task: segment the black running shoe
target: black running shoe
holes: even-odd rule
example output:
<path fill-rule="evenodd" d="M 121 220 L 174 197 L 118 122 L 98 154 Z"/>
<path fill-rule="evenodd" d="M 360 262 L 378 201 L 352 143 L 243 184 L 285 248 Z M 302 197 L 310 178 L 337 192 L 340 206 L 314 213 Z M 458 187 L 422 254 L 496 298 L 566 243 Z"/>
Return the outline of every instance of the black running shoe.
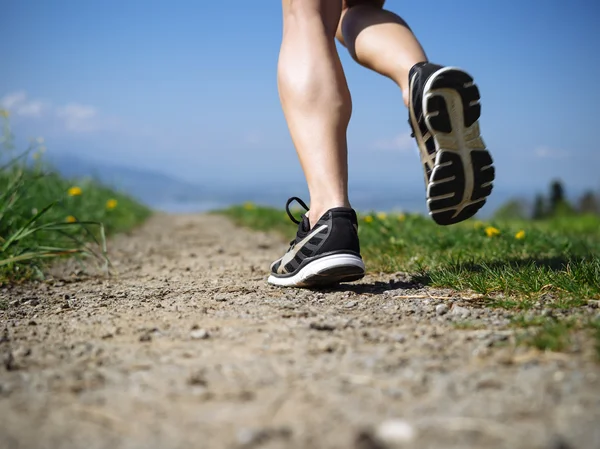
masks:
<path fill-rule="evenodd" d="M 445 67 L 429 63 L 419 63 L 412 67 L 409 74 L 410 84 L 409 119 L 420 153 L 425 172 L 426 195 L 429 212 L 435 222 L 441 225 L 449 225 L 463 221 L 473 216 L 485 203 L 492 190 L 495 171 L 491 155 L 487 150 L 480 134 L 479 118 L 481 111 L 479 91 L 471 76 L 456 67 Z"/>
<path fill-rule="evenodd" d="M 293 222 L 298 224 L 298 229 L 295 240 L 290 243 L 290 247 L 283 257 L 274 262 L 271 266 L 271 273 L 267 281 L 275 285 L 289 287 L 305 287 L 330 285 L 342 282 L 351 282 L 362 278 L 365 274 L 365 267 L 361 257 L 357 231 L 358 227 L 356 212 L 352 209 L 344 207 L 331 208 L 310 228 L 309 221 L 305 214 L 299 222 L 291 213 L 289 207 L 291 202 L 296 201 L 308 211 L 306 204 L 300 198 L 292 197 L 286 202 L 286 210 L 288 215 Z"/>

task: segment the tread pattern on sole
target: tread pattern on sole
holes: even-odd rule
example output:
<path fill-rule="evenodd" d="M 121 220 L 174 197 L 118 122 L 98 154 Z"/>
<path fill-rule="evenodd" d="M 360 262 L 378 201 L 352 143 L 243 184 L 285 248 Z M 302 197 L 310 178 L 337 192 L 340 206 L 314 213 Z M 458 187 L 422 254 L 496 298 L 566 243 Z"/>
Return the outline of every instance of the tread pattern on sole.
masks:
<path fill-rule="evenodd" d="M 461 70 L 448 70 L 436 76 L 430 86 L 425 108 L 429 128 L 438 148 L 434 167 L 429 176 L 429 182 L 427 190 L 427 201 L 430 213 L 435 222 L 441 225 L 454 224 L 472 217 L 485 204 L 487 196 L 491 194 L 495 177 L 495 171 L 492 158 L 480 135 L 478 121 L 481 111 L 479 90 L 469 75 Z M 446 97 L 451 94 L 459 97 L 463 122 L 458 124 L 459 130 L 453 130 L 452 113 Z M 465 143 L 457 149 L 455 136 L 451 136 L 454 131 L 463 133 L 459 138 Z M 456 109 L 458 101 L 452 106 Z"/>

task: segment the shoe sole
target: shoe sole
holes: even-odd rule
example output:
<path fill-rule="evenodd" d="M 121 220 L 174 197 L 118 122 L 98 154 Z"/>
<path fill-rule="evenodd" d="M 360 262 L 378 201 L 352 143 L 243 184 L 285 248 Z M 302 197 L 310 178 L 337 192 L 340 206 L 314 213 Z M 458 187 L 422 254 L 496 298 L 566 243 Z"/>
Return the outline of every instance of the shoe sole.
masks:
<path fill-rule="evenodd" d="M 268 279 L 268 283 L 279 286 L 286 287 L 308 287 L 332 285 L 343 282 L 350 282 L 358 280 L 364 277 L 365 273 L 365 268 L 364 263 L 361 258 L 353 255 L 343 254 L 335 254 L 317 259 L 303 267 L 298 272 L 291 276 L 276 276 L 271 274 Z"/>
<path fill-rule="evenodd" d="M 426 124 L 435 142 L 436 154 L 434 165 L 427 187 L 427 202 L 430 215 L 437 224 L 450 225 L 466 220 L 474 215 L 483 207 L 492 191 L 495 174 L 492 157 L 488 151 L 480 134 L 479 120 L 481 111 L 479 91 L 471 76 L 458 68 L 446 67 L 434 73 L 427 81 L 424 88 L 422 106 Z"/>

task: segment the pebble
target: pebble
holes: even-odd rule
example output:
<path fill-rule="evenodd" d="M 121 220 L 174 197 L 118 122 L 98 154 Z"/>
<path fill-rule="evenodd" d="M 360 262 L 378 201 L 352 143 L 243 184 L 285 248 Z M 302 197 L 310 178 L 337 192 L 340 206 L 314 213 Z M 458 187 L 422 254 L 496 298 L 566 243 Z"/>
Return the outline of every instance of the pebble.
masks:
<path fill-rule="evenodd" d="M 385 445 L 389 445 L 391 446 L 411 442 L 415 437 L 415 430 L 413 426 L 406 421 L 401 419 L 390 419 L 381 423 L 375 430 L 375 437 Z"/>
<path fill-rule="evenodd" d="M 471 314 L 470 310 L 464 307 L 454 305 L 450 311 L 451 316 L 457 316 L 461 318 L 466 318 Z"/>
<path fill-rule="evenodd" d="M 392 337 L 393 340 L 398 343 L 404 343 L 406 340 L 406 336 L 403 334 L 394 334 Z"/>
<path fill-rule="evenodd" d="M 447 313 L 449 309 L 447 305 L 445 304 L 440 304 L 436 306 L 435 310 L 437 315 L 439 316 L 443 315 Z"/>
<path fill-rule="evenodd" d="M 546 309 L 548 308 L 544 309 L 543 309 L 541 313 L 542 316 L 551 318 L 554 317 L 553 311 L 550 309 Z"/>
<path fill-rule="evenodd" d="M 336 329 L 336 325 L 332 323 L 328 323 L 326 322 L 322 323 L 318 322 L 311 322 L 309 326 L 310 328 L 311 329 L 319 331 L 332 331 Z"/>
<path fill-rule="evenodd" d="M 210 335 L 208 331 L 204 329 L 197 329 L 191 331 L 190 334 L 191 339 L 196 340 L 206 339 L 210 338 Z"/>
<path fill-rule="evenodd" d="M 357 306 L 358 304 L 358 302 L 356 301 L 349 301 L 343 306 L 346 308 L 353 308 Z"/>
<path fill-rule="evenodd" d="M 288 440 L 292 434 L 291 429 L 284 427 L 279 428 L 258 428 L 260 429 L 243 428 L 237 431 L 237 442 L 243 447 L 254 447 L 266 443 L 270 440 L 275 439 Z"/>

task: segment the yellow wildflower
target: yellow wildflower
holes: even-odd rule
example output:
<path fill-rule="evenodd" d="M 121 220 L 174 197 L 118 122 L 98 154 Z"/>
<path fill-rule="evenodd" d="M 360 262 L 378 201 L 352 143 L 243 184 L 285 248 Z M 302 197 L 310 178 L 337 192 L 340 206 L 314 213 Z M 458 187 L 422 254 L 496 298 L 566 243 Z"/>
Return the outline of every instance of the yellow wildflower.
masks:
<path fill-rule="evenodd" d="M 116 199 L 108 199 L 106 203 L 106 209 L 108 210 L 112 210 L 116 208 L 118 203 Z"/>
<path fill-rule="evenodd" d="M 373 221 L 373 217 L 370 215 L 368 215 L 364 217 L 364 222 L 367 223 L 372 223 Z"/>
<path fill-rule="evenodd" d="M 245 202 L 243 206 L 245 210 L 253 210 L 255 209 L 255 205 L 251 202 Z"/>
<path fill-rule="evenodd" d="M 522 240 L 525 236 L 525 232 L 524 230 L 520 230 L 515 234 L 515 238 L 520 240 L 521 238 Z"/>
<path fill-rule="evenodd" d="M 402 222 L 406 219 L 406 215 L 404 213 L 400 213 L 397 217 L 398 221 Z"/>
<path fill-rule="evenodd" d="M 10 112 L 8 110 L 4 109 L 0 109 L 0 117 L 7 118 L 10 116 Z"/>
<path fill-rule="evenodd" d="M 42 155 L 38 152 L 36 152 L 32 154 L 32 158 L 35 160 L 39 160 L 41 156 Z"/>
<path fill-rule="evenodd" d="M 475 221 L 474 224 L 474 229 L 477 230 L 482 229 L 484 227 L 484 223 L 481 221 Z"/>
<path fill-rule="evenodd" d="M 496 236 L 500 234 L 500 231 L 496 228 L 492 226 L 489 226 L 485 228 L 485 232 L 488 237 L 492 237 Z"/>
<path fill-rule="evenodd" d="M 71 196 L 77 196 L 82 194 L 82 190 L 81 188 L 77 186 L 73 186 L 68 189 L 68 195 Z"/>
<path fill-rule="evenodd" d="M 384 212 L 380 212 L 377 214 L 377 218 L 380 220 L 385 220 L 387 218 L 387 214 Z"/>
<path fill-rule="evenodd" d="M 46 147 L 42 145 L 42 146 L 39 147 L 38 150 L 41 154 L 42 153 L 46 152 L 47 147 L 46 149 Z"/>
<path fill-rule="evenodd" d="M 66 217 L 66 222 L 69 223 L 73 223 L 77 221 L 77 220 L 73 215 L 72 217 L 71 215 Z"/>

